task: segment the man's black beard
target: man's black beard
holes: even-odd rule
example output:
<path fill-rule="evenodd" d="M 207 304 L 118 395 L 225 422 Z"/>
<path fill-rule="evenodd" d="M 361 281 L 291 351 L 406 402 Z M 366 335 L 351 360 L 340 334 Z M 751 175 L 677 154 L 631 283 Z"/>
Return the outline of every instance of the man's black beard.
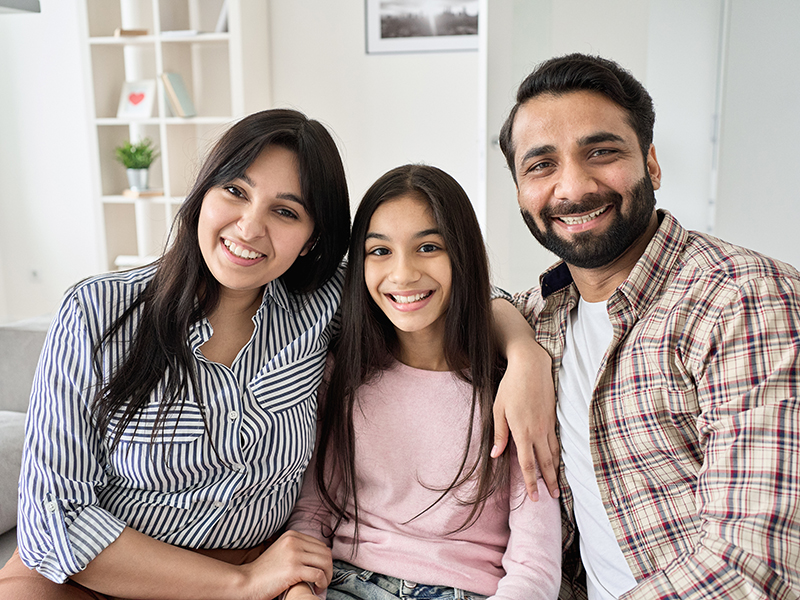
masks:
<path fill-rule="evenodd" d="M 551 218 L 555 210 L 549 206 L 542 210 L 540 216 L 544 223 L 544 230 L 540 229 L 530 213 L 522 208 L 521 212 L 524 220 L 531 232 L 541 245 L 558 256 L 568 264 L 579 268 L 592 269 L 608 265 L 624 253 L 648 228 L 656 202 L 652 181 L 646 175 L 630 189 L 631 213 L 627 216 L 623 215 L 621 209 L 623 197 L 617 192 L 590 195 L 567 209 L 562 203 L 556 207 L 559 215 L 584 214 L 612 203 L 615 214 L 613 220 L 606 232 L 601 234 L 596 234 L 590 231 L 578 233 L 569 240 L 562 239 L 556 232 Z"/>

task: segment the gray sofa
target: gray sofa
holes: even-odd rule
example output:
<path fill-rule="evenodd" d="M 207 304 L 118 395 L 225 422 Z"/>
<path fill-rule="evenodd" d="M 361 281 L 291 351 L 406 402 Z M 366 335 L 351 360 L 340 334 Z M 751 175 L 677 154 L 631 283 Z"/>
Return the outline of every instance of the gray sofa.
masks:
<path fill-rule="evenodd" d="M 25 414 L 28 406 L 32 380 L 49 323 L 49 319 L 35 319 L 23 322 L 0 326 L 0 566 L 4 565 L 16 547 L 16 516 L 18 483 L 24 434 Z"/>

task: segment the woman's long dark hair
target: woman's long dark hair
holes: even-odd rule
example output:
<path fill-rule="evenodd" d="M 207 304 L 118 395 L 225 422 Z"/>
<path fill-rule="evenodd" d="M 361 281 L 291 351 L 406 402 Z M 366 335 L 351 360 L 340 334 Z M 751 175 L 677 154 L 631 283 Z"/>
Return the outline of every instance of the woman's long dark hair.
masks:
<path fill-rule="evenodd" d="M 182 410 L 182 398 L 188 397 L 190 388 L 198 389 L 188 337 L 191 325 L 213 312 L 219 301 L 219 285 L 204 262 L 199 245 L 197 228 L 202 203 L 209 189 L 227 184 L 240 177 L 267 146 L 275 145 L 284 147 L 296 153 L 304 207 L 314 221 L 315 246 L 304 256 L 299 257 L 281 278 L 291 293 L 300 294 L 317 289 L 333 275 L 346 252 L 349 233 L 349 200 L 343 165 L 335 142 L 323 125 L 296 111 L 276 109 L 252 114 L 235 124 L 218 141 L 203 164 L 194 185 L 180 208 L 173 226 L 174 241 L 158 261 L 155 275 L 144 291 L 111 326 L 94 348 L 96 371 L 101 378 L 99 356 L 106 344 L 112 343 L 141 305 L 141 316 L 127 355 L 96 395 L 93 409 L 100 431 L 104 431 L 115 418 L 119 419 L 115 425 L 111 447 L 116 447 L 125 429 L 148 403 L 151 394 L 167 376 L 152 435 L 162 431 L 167 413 Z"/>
<path fill-rule="evenodd" d="M 470 424 L 460 469 L 438 498 L 426 511 L 452 491 L 469 481 L 478 481 L 471 496 L 462 502 L 472 506 L 470 514 L 458 531 L 470 526 L 480 514 L 487 498 L 507 484 L 508 462 L 507 453 L 497 462 L 489 458 L 494 438 L 492 409 L 501 367 L 492 326 L 488 261 L 480 228 L 467 195 L 454 178 L 438 168 L 422 165 L 405 165 L 388 172 L 376 181 L 366 193 L 354 217 L 342 305 L 342 333 L 334 348 L 335 360 L 321 417 L 321 430 L 315 478 L 323 500 L 336 517 L 331 536 L 343 521 L 353 519 L 357 531 L 358 513 L 353 416 L 357 406 L 357 390 L 390 366 L 398 352 L 398 341 L 394 326 L 372 299 L 365 283 L 364 266 L 366 237 L 373 213 L 385 202 L 409 195 L 427 201 L 444 241 L 451 265 L 452 290 L 445 319 L 444 352 L 449 369 L 473 387 Z M 469 460 L 473 422 L 477 412 L 481 426 L 480 445 L 474 462 Z M 333 472 L 343 477 L 335 498 L 327 491 Z M 352 498 L 355 514 L 347 514 L 347 503 Z"/>

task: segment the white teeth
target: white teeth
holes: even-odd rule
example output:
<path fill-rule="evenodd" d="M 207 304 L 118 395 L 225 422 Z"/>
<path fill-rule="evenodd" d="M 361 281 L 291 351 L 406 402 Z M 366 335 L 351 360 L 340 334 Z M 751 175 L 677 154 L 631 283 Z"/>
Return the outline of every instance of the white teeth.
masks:
<path fill-rule="evenodd" d="M 604 212 L 608 207 L 604 207 L 595 211 L 582 216 L 576 217 L 563 216 L 558 218 L 568 225 L 573 225 L 585 223 L 595 218 Z"/>
<path fill-rule="evenodd" d="M 429 296 L 433 292 L 427 292 L 414 295 L 406 296 L 401 296 L 391 295 L 392 299 L 397 303 L 402 304 L 406 304 L 416 302 L 421 300 Z"/>
<path fill-rule="evenodd" d="M 231 253 L 239 257 L 249 259 L 255 259 L 264 255 L 254 251 L 248 250 L 239 246 L 227 239 L 223 241 L 225 245 L 231 252 Z"/>

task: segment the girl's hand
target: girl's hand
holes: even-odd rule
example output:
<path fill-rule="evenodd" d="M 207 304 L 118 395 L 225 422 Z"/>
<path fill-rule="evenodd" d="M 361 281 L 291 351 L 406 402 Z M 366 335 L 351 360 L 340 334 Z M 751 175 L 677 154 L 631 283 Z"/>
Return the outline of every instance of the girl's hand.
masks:
<path fill-rule="evenodd" d="M 320 589 L 328 588 L 332 575 L 332 564 L 331 551 L 325 544 L 310 536 L 291 530 L 285 533 L 254 561 L 240 567 L 246 579 L 244 598 L 252 600 L 267 600 L 275 597 L 296 584 L 301 583 L 297 590 L 292 590 L 291 598 L 314 598 L 305 582 L 310 582 Z M 294 596 L 301 593 L 301 586 L 309 593 L 304 596 Z"/>
<path fill-rule="evenodd" d="M 495 441 L 492 456 L 500 456 L 508 443 L 509 428 L 516 444 L 519 460 L 529 497 L 534 501 L 538 500 L 537 465 L 553 499 L 559 496 L 557 475 L 560 448 L 555 432 L 556 421 L 554 384 L 552 377 L 552 361 L 546 351 L 535 341 L 531 327 L 521 314 L 508 302 L 502 299 L 492 301 L 493 314 L 501 351 L 507 359 L 507 369 L 500 383 L 494 406 Z"/>
<path fill-rule="evenodd" d="M 310 586 L 305 582 L 296 584 L 287 590 L 287 592 L 283 599 L 284 600 L 318 600 L 318 596 L 312 593 Z"/>

